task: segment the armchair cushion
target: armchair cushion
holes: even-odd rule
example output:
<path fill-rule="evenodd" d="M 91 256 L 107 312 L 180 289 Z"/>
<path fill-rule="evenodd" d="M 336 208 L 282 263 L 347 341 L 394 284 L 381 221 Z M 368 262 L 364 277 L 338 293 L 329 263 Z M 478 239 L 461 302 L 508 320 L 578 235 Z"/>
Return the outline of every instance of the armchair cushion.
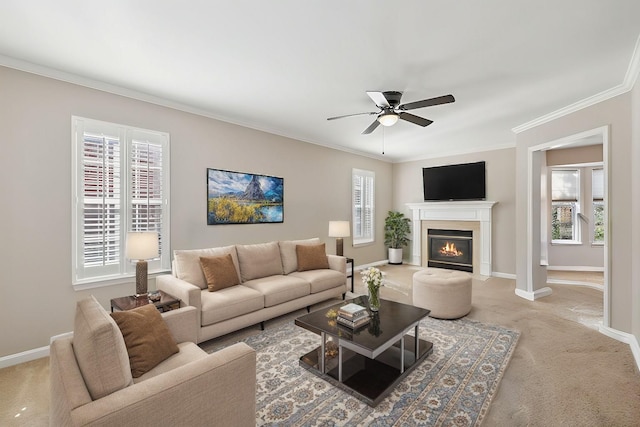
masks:
<path fill-rule="evenodd" d="M 217 291 L 224 288 L 241 284 L 233 262 L 231 254 L 227 254 L 223 256 L 209 257 L 200 257 L 200 263 L 206 279 L 208 290 L 211 292 Z"/>
<path fill-rule="evenodd" d="M 296 245 L 296 252 L 298 264 L 298 270 L 299 272 L 311 270 L 324 269 L 329 269 L 329 265 L 325 249 L 325 243 L 314 245 Z"/>
<path fill-rule="evenodd" d="M 131 310 L 111 313 L 122 333 L 126 345 L 131 371 L 133 378 L 137 378 L 152 369 L 160 363 L 179 351 L 176 343 L 157 308 L 152 303 Z"/>
<path fill-rule="evenodd" d="M 127 387 L 133 383 L 129 360 L 123 336 L 115 322 L 102 307 L 94 297 L 90 296 L 77 303 L 74 325 L 73 351 L 87 388 L 93 400 L 99 399 L 116 391 Z"/>

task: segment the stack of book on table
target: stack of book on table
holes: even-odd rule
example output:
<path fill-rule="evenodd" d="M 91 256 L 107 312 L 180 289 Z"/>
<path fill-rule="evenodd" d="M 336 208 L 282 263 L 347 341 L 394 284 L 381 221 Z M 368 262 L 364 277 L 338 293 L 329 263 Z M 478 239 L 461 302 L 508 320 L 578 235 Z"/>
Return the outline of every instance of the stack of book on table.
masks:
<path fill-rule="evenodd" d="M 340 324 L 354 329 L 367 324 L 370 320 L 369 314 L 366 308 L 357 304 L 353 303 L 349 303 L 338 310 L 337 320 Z"/>

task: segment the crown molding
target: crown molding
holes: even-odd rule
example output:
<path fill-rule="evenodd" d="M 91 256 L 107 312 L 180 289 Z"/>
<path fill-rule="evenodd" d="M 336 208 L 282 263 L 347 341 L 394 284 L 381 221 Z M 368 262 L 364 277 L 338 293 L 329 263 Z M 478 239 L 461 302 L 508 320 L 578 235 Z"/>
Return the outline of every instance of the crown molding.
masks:
<path fill-rule="evenodd" d="M 635 84 L 640 73 L 640 35 L 637 40 L 633 53 L 622 84 L 619 85 L 557 110 L 513 128 L 512 131 L 517 134 L 530 129 L 588 107 L 625 93 L 631 90 Z"/>
<path fill-rule="evenodd" d="M 392 162 L 395 164 L 406 163 L 425 160 L 429 160 L 448 157 L 492 151 L 514 148 L 516 147 L 515 141 L 501 144 L 496 144 L 489 146 L 478 147 L 461 150 L 442 151 L 435 154 L 428 154 L 423 156 L 406 158 L 399 158 Z"/>

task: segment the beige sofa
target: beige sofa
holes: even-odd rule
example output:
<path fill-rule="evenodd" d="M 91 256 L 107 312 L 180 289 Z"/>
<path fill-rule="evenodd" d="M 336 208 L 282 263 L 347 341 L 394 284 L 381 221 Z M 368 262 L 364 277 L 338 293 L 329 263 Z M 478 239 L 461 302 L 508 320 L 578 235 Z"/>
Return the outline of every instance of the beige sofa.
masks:
<path fill-rule="evenodd" d="M 346 281 L 346 257 L 327 255 L 329 268 L 298 272 L 298 261 L 296 251 L 297 245 L 319 245 L 321 240 L 314 238 L 303 240 L 295 240 L 246 245 L 238 245 L 196 250 L 174 250 L 173 274 L 157 276 L 156 288 L 182 300 L 180 304 L 195 307 L 198 313 L 197 342 L 202 342 L 264 321 L 329 299 L 344 296 L 347 290 Z M 241 284 L 212 292 L 208 290 L 206 278 L 200 263 L 200 257 L 218 257 L 230 254 Z"/>
<path fill-rule="evenodd" d="M 256 352 L 246 344 L 238 343 L 208 355 L 193 342 L 196 338 L 194 328 L 196 310 L 190 306 L 162 314 L 164 321 L 180 350 L 138 378 L 132 377 L 128 352 L 123 336 L 117 324 L 92 296 L 78 302 L 73 337 L 54 340 L 50 347 L 50 383 L 51 391 L 50 426 L 105 426 L 216 425 L 255 426 Z"/>

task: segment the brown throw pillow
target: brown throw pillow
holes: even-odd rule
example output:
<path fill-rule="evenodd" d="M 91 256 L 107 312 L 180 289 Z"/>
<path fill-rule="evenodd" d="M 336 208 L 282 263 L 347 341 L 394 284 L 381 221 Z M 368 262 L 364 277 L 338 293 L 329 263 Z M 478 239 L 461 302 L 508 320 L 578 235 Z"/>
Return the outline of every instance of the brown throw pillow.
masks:
<path fill-rule="evenodd" d="M 129 357 L 132 376 L 137 378 L 144 374 L 175 353 L 180 352 L 176 343 L 157 308 L 151 303 L 131 310 L 111 313 L 113 318 L 122 332 Z"/>
<path fill-rule="evenodd" d="M 298 272 L 320 269 L 329 269 L 329 264 L 325 249 L 325 243 L 317 245 L 296 245 L 296 252 L 298 264 Z"/>
<path fill-rule="evenodd" d="M 208 290 L 212 292 L 225 288 L 240 284 L 238 276 L 231 254 L 227 254 L 222 256 L 206 257 L 200 257 L 200 263 L 206 279 Z"/>

